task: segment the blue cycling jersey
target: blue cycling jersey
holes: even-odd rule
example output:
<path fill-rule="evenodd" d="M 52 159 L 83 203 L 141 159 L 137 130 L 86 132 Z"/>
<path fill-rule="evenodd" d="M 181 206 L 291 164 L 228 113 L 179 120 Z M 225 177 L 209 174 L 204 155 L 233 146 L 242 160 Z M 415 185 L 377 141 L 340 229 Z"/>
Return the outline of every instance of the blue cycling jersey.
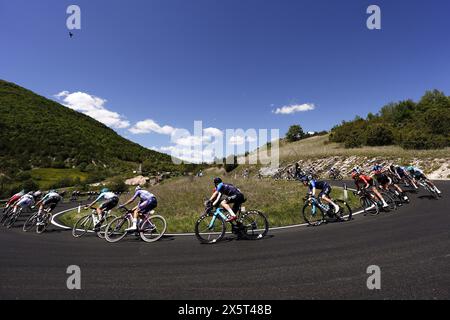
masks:
<path fill-rule="evenodd" d="M 216 190 L 221 193 L 227 196 L 232 196 L 242 194 L 240 190 L 234 186 L 230 184 L 221 183 L 217 186 Z"/>
<path fill-rule="evenodd" d="M 309 190 L 311 191 L 315 188 L 319 190 L 323 190 L 329 187 L 329 184 L 327 182 L 321 181 L 311 180 L 309 183 Z"/>

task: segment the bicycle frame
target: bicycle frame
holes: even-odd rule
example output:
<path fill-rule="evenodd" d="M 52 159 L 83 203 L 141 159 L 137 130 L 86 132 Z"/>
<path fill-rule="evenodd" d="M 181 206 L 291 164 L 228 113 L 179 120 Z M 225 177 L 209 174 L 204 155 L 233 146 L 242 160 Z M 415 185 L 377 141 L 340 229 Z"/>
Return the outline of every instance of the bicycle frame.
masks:
<path fill-rule="evenodd" d="M 142 231 L 141 228 L 144 222 L 148 220 L 150 216 L 154 214 L 154 211 L 152 211 L 145 214 L 141 213 L 139 213 L 140 221 L 138 225 L 138 232 Z M 125 211 L 127 212 L 121 217 L 130 220 L 134 219 L 133 218 L 133 211 L 126 208 L 121 208 Z"/>
<path fill-rule="evenodd" d="M 325 212 L 324 213 L 328 214 L 330 207 L 324 204 L 316 198 L 315 197 L 311 197 L 307 200 L 311 202 L 313 212 L 311 213 L 315 214 L 316 212 L 317 207 L 318 207 Z"/>
<path fill-rule="evenodd" d="M 209 226 L 210 229 L 213 228 L 215 222 L 218 217 L 222 218 L 225 222 L 228 218 L 223 212 L 223 209 L 219 208 L 217 208 L 215 212 L 213 214 L 213 218 L 210 223 Z"/>

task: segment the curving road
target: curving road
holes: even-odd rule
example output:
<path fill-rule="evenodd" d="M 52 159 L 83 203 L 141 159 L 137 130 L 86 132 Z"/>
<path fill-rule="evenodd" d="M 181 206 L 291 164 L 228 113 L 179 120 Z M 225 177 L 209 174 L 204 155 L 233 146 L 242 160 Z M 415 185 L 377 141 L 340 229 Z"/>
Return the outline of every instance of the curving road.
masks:
<path fill-rule="evenodd" d="M 446 197 L 438 201 L 427 198 L 423 191 L 418 195 L 412 195 L 413 203 L 393 213 L 384 213 L 377 217 L 356 216 L 352 223 L 331 224 L 315 228 L 302 228 L 272 232 L 270 237 L 259 242 L 237 241 L 231 239 L 214 246 L 202 246 L 192 237 L 167 238 L 151 245 L 131 239 L 112 246 L 92 236 L 77 240 L 72 237 L 70 232 L 52 227 L 46 235 L 24 234 L 19 227 L 11 230 L 0 229 L 0 299 L 116 299 L 331 299 L 450 299 L 450 217 L 449 212 L 450 198 Z M 71 291 L 66 288 L 66 270 L 69 265 L 77 265 L 81 268 L 82 290 Z M 371 291 L 365 286 L 369 275 L 365 272 L 370 264 L 381 267 L 381 290 Z M 450 182 L 437 183 L 446 195 L 450 194 Z"/>

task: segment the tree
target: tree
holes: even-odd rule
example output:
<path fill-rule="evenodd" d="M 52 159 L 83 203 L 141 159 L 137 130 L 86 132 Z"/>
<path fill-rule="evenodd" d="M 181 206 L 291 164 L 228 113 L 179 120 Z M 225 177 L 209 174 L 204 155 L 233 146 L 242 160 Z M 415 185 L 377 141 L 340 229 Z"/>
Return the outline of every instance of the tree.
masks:
<path fill-rule="evenodd" d="M 305 134 L 301 126 L 299 125 L 292 125 L 289 129 L 286 135 L 286 139 L 290 142 L 293 142 L 298 141 L 304 139 L 306 135 Z"/>
<path fill-rule="evenodd" d="M 382 146 L 391 145 L 394 141 L 394 136 L 393 132 L 389 126 L 381 124 L 380 124 L 369 127 L 367 131 L 367 145 L 372 146 Z"/>

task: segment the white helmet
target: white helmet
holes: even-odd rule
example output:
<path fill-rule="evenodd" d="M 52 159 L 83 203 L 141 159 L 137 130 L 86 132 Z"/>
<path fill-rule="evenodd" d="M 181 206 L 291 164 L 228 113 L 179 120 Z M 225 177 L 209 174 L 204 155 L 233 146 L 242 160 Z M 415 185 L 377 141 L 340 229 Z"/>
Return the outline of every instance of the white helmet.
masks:
<path fill-rule="evenodd" d="M 33 193 L 33 197 L 36 198 L 40 198 L 38 197 L 42 196 L 42 192 L 41 191 L 37 191 Z"/>
<path fill-rule="evenodd" d="M 135 189 L 136 192 L 142 190 L 142 188 L 139 184 Z"/>

